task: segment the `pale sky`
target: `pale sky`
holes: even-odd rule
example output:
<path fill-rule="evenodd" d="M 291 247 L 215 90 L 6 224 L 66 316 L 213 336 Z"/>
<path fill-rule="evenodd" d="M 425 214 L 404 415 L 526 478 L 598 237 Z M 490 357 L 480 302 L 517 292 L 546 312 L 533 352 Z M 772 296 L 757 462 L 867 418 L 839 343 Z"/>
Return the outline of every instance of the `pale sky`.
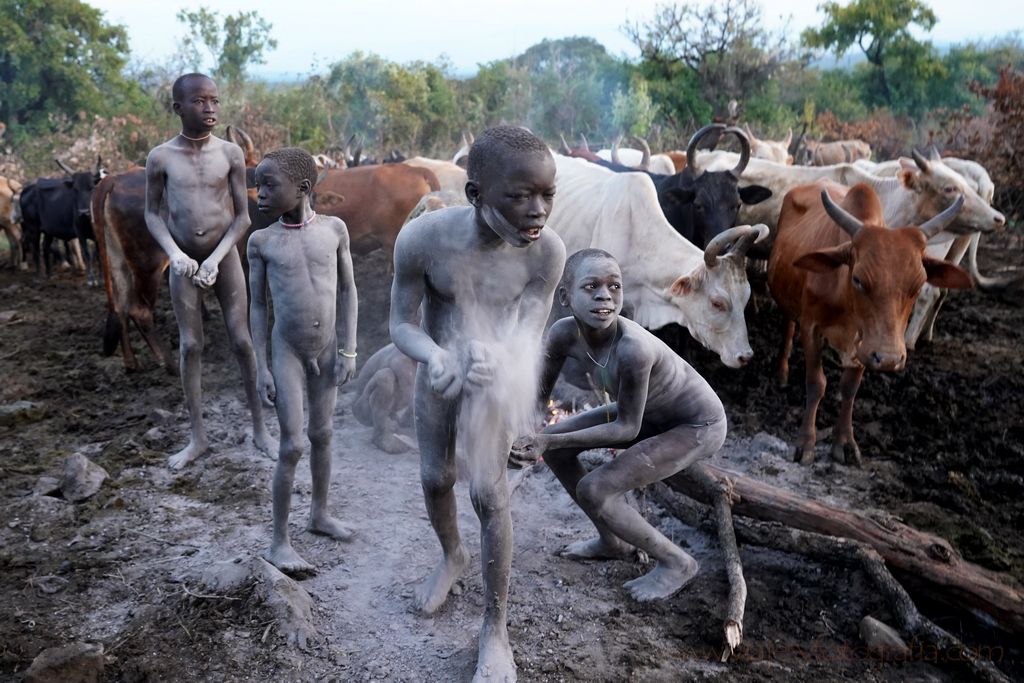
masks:
<path fill-rule="evenodd" d="M 495 3 L 484 0 L 336 0 L 332 2 L 297 0 L 291 3 L 278 0 L 206 1 L 205 7 L 228 15 L 244 10 L 255 10 L 273 25 L 272 34 L 278 41 L 278 48 L 267 55 L 267 64 L 253 68 L 254 75 L 306 74 L 320 70 L 356 50 L 376 53 L 387 59 L 402 63 L 414 60 L 433 61 L 444 53 L 459 73 L 473 73 L 479 63 L 513 56 L 545 38 L 554 39 L 576 35 L 594 37 L 613 54 L 637 57 L 637 51 L 620 29 L 626 21 L 649 19 L 662 0 L 631 0 L 627 3 L 586 0 L 523 0 Z M 159 63 L 176 51 L 176 41 L 184 35 L 184 26 L 174 18 L 179 9 L 197 9 L 202 3 L 173 0 L 158 3 L 135 0 L 86 0 L 104 12 L 107 21 L 127 26 L 134 58 Z M 1007 35 L 1011 31 L 1024 29 L 1024 3 L 1020 0 L 986 0 L 974 3 L 963 0 L 927 0 L 940 21 L 927 38 L 940 44 Z M 793 35 L 808 26 L 821 24 L 822 15 L 816 10 L 821 0 L 761 0 L 767 24 L 779 28 L 790 15 Z"/>

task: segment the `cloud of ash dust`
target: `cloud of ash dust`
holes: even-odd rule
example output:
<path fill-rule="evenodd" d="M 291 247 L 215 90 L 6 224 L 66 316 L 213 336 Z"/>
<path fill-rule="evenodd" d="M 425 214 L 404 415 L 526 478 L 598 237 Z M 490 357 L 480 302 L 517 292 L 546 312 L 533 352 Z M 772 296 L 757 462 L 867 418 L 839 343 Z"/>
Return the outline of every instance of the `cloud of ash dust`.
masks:
<path fill-rule="evenodd" d="M 487 358 L 493 372 L 492 381 L 484 386 L 466 381 L 457 425 L 459 470 L 469 475 L 471 481 L 477 480 L 483 463 L 498 459 L 505 465 L 512 442 L 521 435 L 534 433 L 542 420 L 537 394 L 544 324 L 547 311 L 519 311 L 519 302 L 504 308 L 502 302 L 485 301 L 485 290 L 527 280 L 526 267 L 522 262 L 513 262 L 488 274 L 488 285 L 459 288 L 462 333 L 456 347 L 465 372 L 469 371 L 474 356 Z M 486 469 L 504 478 L 505 467 Z"/>

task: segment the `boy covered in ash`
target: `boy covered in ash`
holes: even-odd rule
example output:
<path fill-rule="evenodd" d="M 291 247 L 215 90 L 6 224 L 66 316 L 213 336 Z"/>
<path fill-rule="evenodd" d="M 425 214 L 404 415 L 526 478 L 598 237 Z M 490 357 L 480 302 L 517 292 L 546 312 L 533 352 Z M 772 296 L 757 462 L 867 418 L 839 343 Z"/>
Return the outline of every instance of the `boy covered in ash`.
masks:
<path fill-rule="evenodd" d="M 413 407 L 421 457 L 421 479 L 428 515 L 444 554 L 436 569 L 415 591 L 416 606 L 426 614 L 438 609 L 470 561 L 459 535 L 454 494 L 456 437 L 460 437 L 469 472 L 471 497 L 481 524 L 481 557 L 486 603 L 474 680 L 515 681 L 515 665 L 508 640 L 506 612 L 512 549 L 512 531 L 506 469 L 511 442 L 530 422 L 536 388 L 536 374 L 529 369 L 539 361 L 539 342 L 566 256 L 560 237 L 544 227 L 554 199 L 555 162 L 543 142 L 521 127 L 501 126 L 486 130 L 470 149 L 466 193 L 471 206 L 445 208 L 419 217 L 402 228 L 396 244 L 390 327 L 395 346 L 418 363 Z M 416 321 L 422 302 L 422 323 Z"/>
<path fill-rule="evenodd" d="M 557 478 L 598 529 L 598 538 L 569 545 L 561 554 L 576 560 L 625 558 L 640 548 L 658 561 L 652 572 L 624 584 L 632 596 L 641 602 L 670 597 L 698 574 L 698 562 L 652 526 L 625 500 L 624 493 L 660 481 L 719 451 L 728 429 L 723 404 L 707 382 L 688 364 L 659 339 L 633 321 L 619 317 L 623 302 L 622 277 L 618 264 L 608 252 L 588 248 L 569 256 L 558 292 L 559 303 L 570 308 L 573 316 L 560 319 L 548 330 L 540 390 L 541 403 L 546 404 L 564 362 L 571 357 L 587 368 L 600 388 L 614 398 L 614 403 L 580 413 L 545 428 L 540 434 L 519 437 L 513 447 L 513 460 L 533 461 L 542 456 Z M 577 458 L 582 451 L 604 447 L 624 448 L 611 460 L 588 474 Z"/>
<path fill-rule="evenodd" d="M 260 398 L 276 407 L 281 431 L 280 447 L 272 484 L 273 538 L 266 559 L 286 573 L 305 573 L 314 570 L 292 547 L 287 526 L 296 465 L 303 451 L 303 387 L 308 393 L 308 434 L 311 444 L 312 501 L 308 531 L 350 541 L 354 533 L 326 510 L 331 471 L 332 419 L 338 386 L 354 376 L 356 359 L 357 299 L 347 228 L 340 218 L 318 215 L 310 209 L 309 196 L 318 176 L 315 164 L 309 153 L 295 147 L 270 151 L 256 169 L 258 211 L 281 217 L 278 221 L 250 236 L 246 250 L 250 266 L 251 324 L 259 375 Z M 267 364 L 267 286 L 274 303 L 271 365 Z"/>
<path fill-rule="evenodd" d="M 180 373 L 191 424 L 189 445 L 169 459 L 171 469 L 181 469 L 210 448 L 202 417 L 201 390 L 201 356 L 204 343 L 202 323 L 201 290 L 213 288 L 222 309 L 231 345 L 241 370 L 248 405 L 252 415 L 254 443 L 262 452 L 270 454 L 274 444 L 266 429 L 256 387 L 256 363 L 246 315 L 246 287 L 240 258 L 235 246 L 249 226 L 243 151 L 236 145 L 212 135 L 219 110 L 219 92 L 212 80 L 201 74 L 185 74 L 176 80 L 172 88 L 173 110 L 181 119 L 181 134 L 151 150 L 146 162 L 147 181 L 145 219 L 150 232 L 170 259 L 169 290 L 179 330 Z"/>

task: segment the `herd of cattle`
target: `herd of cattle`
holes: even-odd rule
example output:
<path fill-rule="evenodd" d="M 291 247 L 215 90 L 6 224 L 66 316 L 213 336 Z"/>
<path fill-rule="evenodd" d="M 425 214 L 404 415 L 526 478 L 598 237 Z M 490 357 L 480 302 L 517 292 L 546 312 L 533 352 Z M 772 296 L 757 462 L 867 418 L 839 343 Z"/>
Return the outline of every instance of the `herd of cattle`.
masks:
<path fill-rule="evenodd" d="M 852 404 L 864 370 L 897 370 L 904 366 L 908 351 L 922 335 L 930 336 L 945 288 L 964 288 L 982 280 L 975 261 L 978 236 L 1004 226 L 1006 218 L 991 206 L 994 186 L 979 164 L 931 153 L 879 163 L 870 162 L 870 148 L 860 140 L 817 144 L 798 166 L 787 152 L 791 140 L 760 140 L 736 126 L 711 124 L 694 133 L 686 150 L 652 154 L 646 142 L 638 149 L 591 150 L 585 139 L 574 149 L 563 138 L 555 156 L 557 197 L 547 225 L 561 236 L 569 253 L 589 246 L 606 250 L 619 259 L 625 282 L 625 313 L 651 330 L 676 322 L 730 367 L 741 367 L 753 358 L 744 315 L 751 292 L 748 270 L 767 260 L 768 287 L 789 322 L 781 346 L 779 374 L 784 383 L 795 330 L 799 329 L 806 362 L 807 403 L 796 455 L 805 464 L 814 459 L 815 413 L 826 388 L 821 362 L 825 343 L 837 350 L 843 366 L 839 423 L 833 433 L 833 456 L 849 463 L 861 462 L 852 427 Z M 177 366 L 154 328 L 153 311 L 169 260 L 145 227 L 145 173 L 142 167 L 106 176 L 98 160 L 95 172 L 71 172 L 63 178 L 39 180 L 24 187 L 0 177 L 0 218 L 16 261 L 27 243 L 39 274 L 41 253 L 49 275 L 52 239 L 95 240 L 109 304 L 102 350 L 111 355 L 120 344 L 126 369 L 139 368 L 129 340 L 129 322 L 134 323 L 162 366 L 172 373 Z M 399 231 L 410 216 L 464 202 L 465 166 L 471 136 L 450 161 L 392 154 L 380 164 L 359 164 L 359 154 L 340 165 L 324 154 L 316 157 L 322 169 L 315 190 L 316 211 L 341 217 L 348 224 L 354 256 L 382 247 L 390 253 Z M 249 136 L 229 126 L 226 136 L 244 150 L 250 186 L 259 157 Z M 254 188 L 249 187 L 252 231 L 265 227 L 269 220 L 255 211 Z M 738 142 L 739 153 L 713 149 L 729 137 Z M 968 254 L 970 275 L 957 265 Z"/>

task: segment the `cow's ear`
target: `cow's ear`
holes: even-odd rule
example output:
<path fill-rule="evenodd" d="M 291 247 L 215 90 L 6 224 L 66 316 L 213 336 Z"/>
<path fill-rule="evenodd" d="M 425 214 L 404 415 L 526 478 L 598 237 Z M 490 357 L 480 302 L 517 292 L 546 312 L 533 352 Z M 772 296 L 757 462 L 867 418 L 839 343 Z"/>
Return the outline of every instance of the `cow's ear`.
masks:
<path fill-rule="evenodd" d="M 950 289 L 969 288 L 973 287 L 973 282 L 969 274 L 961 268 L 946 261 L 925 256 L 923 262 L 927 275 L 927 282 L 936 287 Z"/>
<path fill-rule="evenodd" d="M 345 197 L 337 193 L 330 191 L 323 191 L 315 193 L 315 206 L 323 213 L 328 213 L 333 210 L 337 210 L 345 201 Z"/>
<path fill-rule="evenodd" d="M 694 200 L 696 195 L 695 191 L 691 189 L 678 188 L 674 188 L 665 192 L 665 196 L 674 204 L 681 205 L 691 204 Z"/>
<path fill-rule="evenodd" d="M 806 253 L 795 261 L 792 266 L 818 273 L 828 272 L 844 265 L 850 265 L 852 258 L 852 246 L 849 242 L 839 246 Z"/>
<path fill-rule="evenodd" d="M 772 191 L 764 186 L 756 185 L 739 188 L 739 195 L 742 202 L 748 205 L 754 205 L 767 200 L 772 196 Z"/>
<path fill-rule="evenodd" d="M 682 297 L 701 290 L 703 286 L 706 273 L 705 268 L 701 267 L 687 275 L 681 276 L 669 286 L 670 292 L 673 296 Z"/>

